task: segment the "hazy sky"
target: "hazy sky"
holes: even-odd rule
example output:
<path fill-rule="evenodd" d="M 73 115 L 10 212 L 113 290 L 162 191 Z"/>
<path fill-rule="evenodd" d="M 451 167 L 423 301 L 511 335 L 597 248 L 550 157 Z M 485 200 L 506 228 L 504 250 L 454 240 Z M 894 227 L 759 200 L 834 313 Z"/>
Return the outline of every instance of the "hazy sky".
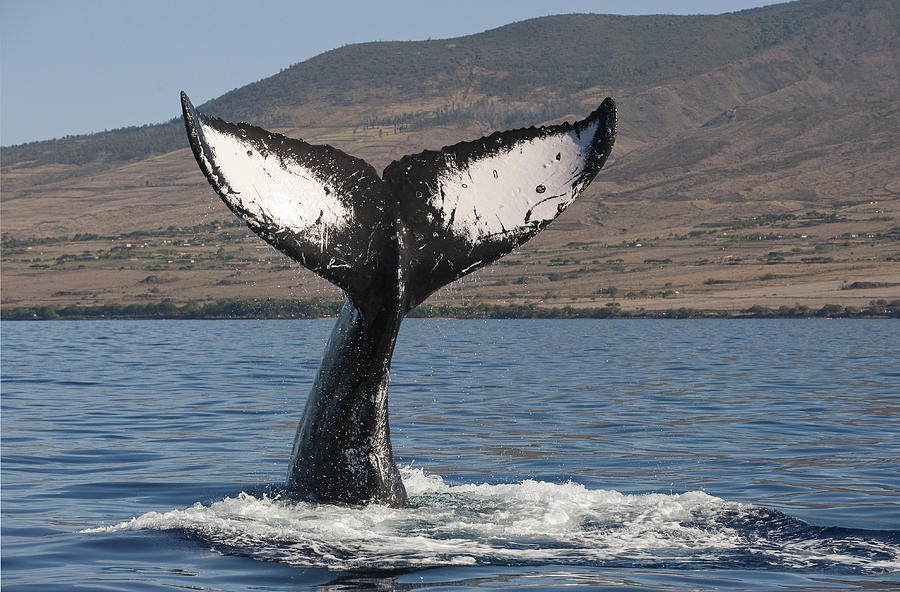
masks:
<path fill-rule="evenodd" d="M 184 88 L 197 104 L 254 81 L 276 74 L 283 68 L 345 44 L 370 41 L 438 39 L 476 33 L 519 20 L 552 14 L 593 12 L 623 14 L 714 14 L 778 3 L 772 0 L 611 0 L 595 2 L 581 0 L 453 1 L 403 0 L 385 3 L 353 0 L 312 2 L 280 0 L 0 0 L 0 144 L 7 145 L 169 120 L 179 114 L 178 92 Z"/>

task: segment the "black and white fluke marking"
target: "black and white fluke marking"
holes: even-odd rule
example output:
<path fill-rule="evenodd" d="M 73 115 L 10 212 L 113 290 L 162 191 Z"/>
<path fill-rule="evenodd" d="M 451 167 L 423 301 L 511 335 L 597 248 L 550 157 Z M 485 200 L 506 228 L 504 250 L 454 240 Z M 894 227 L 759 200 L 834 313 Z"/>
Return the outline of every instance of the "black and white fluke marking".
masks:
<path fill-rule="evenodd" d="M 393 459 L 389 433 L 387 395 L 390 363 L 398 330 L 404 315 L 442 286 L 492 262 L 528 240 L 558 216 L 591 182 L 612 151 L 617 117 L 613 100 L 608 98 L 584 120 L 554 126 L 498 132 L 483 138 L 405 157 L 388 165 L 380 176 L 370 164 L 327 145 L 313 145 L 243 123 L 233 124 L 197 112 L 184 92 L 181 96 L 186 129 L 198 164 L 227 206 L 268 243 L 344 290 L 348 297 L 329 341 L 296 434 L 286 487 L 322 502 L 403 504 L 407 495 Z"/>

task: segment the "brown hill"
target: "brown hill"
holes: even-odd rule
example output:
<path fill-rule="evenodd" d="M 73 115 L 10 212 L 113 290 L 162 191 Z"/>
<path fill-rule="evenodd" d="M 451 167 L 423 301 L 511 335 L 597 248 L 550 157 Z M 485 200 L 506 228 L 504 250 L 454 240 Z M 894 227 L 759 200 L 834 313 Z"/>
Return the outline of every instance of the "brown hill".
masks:
<path fill-rule="evenodd" d="M 891 1 L 849 2 L 808 0 L 715 17 L 626 17 L 571 15 L 533 20 L 454 40 L 363 44 L 334 50 L 201 107 L 211 113 L 255 122 L 316 142 L 327 142 L 382 167 L 398 156 L 482 135 L 495 128 L 582 116 L 609 94 L 619 103 L 619 134 L 613 157 L 585 195 L 545 232 L 519 252 L 436 295 L 433 299 L 598 306 L 614 297 L 624 308 L 737 310 L 753 305 L 865 305 L 873 299 L 900 299 L 900 6 Z M 242 228 L 208 188 L 187 147 L 178 122 L 2 149 L 2 307 L 27 305 L 206 300 L 221 298 L 339 297 L 323 282 L 290 264 Z"/>

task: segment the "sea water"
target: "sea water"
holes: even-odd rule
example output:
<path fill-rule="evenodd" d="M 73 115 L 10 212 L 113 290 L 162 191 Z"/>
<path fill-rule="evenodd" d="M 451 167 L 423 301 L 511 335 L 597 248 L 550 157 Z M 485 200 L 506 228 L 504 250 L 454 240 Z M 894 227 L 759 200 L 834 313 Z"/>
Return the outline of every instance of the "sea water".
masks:
<path fill-rule="evenodd" d="M 390 399 L 392 440 L 411 503 L 405 508 L 335 506 L 297 501 L 282 491 L 291 440 L 333 321 L 3 322 L 2 327 L 2 581 L 3 590 L 464 590 L 720 590 L 885 590 L 900 586 L 900 321 L 815 320 L 478 321 L 408 320 L 401 331 L 393 364 Z"/>

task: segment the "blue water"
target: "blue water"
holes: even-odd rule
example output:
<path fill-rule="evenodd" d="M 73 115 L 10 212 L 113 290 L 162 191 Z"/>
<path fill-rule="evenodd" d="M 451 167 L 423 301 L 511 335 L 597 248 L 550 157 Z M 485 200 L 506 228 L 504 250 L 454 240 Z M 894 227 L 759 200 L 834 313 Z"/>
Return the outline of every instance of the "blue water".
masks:
<path fill-rule="evenodd" d="M 497 590 L 582 588 L 596 590 L 882 590 L 900 587 L 900 321 L 819 320 L 551 321 L 405 321 L 395 354 L 391 387 L 391 438 L 413 504 L 402 509 L 316 505 L 281 497 L 292 434 L 333 321 L 3 322 L 2 327 L 2 580 L 3 590 Z"/>

